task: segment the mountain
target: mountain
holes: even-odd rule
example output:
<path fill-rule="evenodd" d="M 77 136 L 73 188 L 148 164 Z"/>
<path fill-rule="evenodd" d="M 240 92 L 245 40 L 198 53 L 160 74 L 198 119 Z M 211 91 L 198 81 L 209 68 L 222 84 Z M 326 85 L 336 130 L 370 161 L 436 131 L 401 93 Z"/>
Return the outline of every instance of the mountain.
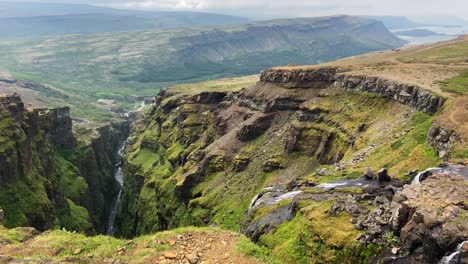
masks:
<path fill-rule="evenodd" d="M 122 10 L 75 4 L 49 4 L 27 3 L 8 3 L 0 2 L 0 39 L 25 38 L 29 38 L 45 36 L 107 32 L 115 32 L 148 29 L 209 26 L 246 23 L 247 19 L 239 17 L 207 13 L 185 12 L 151 12 L 127 10 Z"/>
<path fill-rule="evenodd" d="M 400 16 L 363 16 L 363 17 L 380 21 L 389 29 L 391 30 L 396 29 L 401 29 L 419 27 L 425 25 L 420 23 L 413 21 L 406 17 Z"/>
<path fill-rule="evenodd" d="M 350 16 L 333 16 L 329 17 L 289 19 L 255 22 L 240 25 L 115 33 L 63 36 L 22 41 L 0 41 L 0 63 L 19 79 L 23 78 L 50 86 L 67 93 L 72 99 L 67 101 L 77 104 L 74 111 L 82 117 L 89 118 L 93 116 L 89 103 L 94 103 L 99 99 L 114 99 L 126 107 L 134 105 L 127 95 L 154 95 L 158 89 L 176 83 L 252 74 L 258 73 L 262 69 L 276 65 L 320 63 L 371 51 L 396 48 L 405 43 L 388 31 L 381 22 Z"/>

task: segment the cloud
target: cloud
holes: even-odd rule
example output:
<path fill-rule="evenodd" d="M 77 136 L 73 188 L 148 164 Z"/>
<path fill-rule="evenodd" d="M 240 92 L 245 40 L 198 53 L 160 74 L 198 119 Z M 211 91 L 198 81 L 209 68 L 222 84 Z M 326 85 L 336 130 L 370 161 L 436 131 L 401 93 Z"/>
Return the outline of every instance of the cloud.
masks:
<path fill-rule="evenodd" d="M 458 16 L 468 20 L 468 0 L 25 0 L 24 1 L 73 3 L 84 3 L 119 8 L 126 8 L 146 10 L 172 10 L 216 12 L 237 15 L 263 18 L 274 17 L 287 17 L 310 16 L 337 14 L 366 15 L 395 15 L 418 16 L 439 15 Z"/>
<path fill-rule="evenodd" d="M 463 17 L 468 18 L 468 1 L 464 0 L 391 0 L 309 0 L 119 0 L 112 1 L 92 1 L 96 4 L 103 2 L 104 5 L 121 8 L 132 8 L 150 10 L 181 10 L 204 11 L 215 11 L 240 15 L 245 14 L 266 17 L 270 16 L 275 17 L 281 16 L 286 17 L 302 16 L 323 15 L 342 13 L 351 14 L 382 15 L 457 15 Z"/>

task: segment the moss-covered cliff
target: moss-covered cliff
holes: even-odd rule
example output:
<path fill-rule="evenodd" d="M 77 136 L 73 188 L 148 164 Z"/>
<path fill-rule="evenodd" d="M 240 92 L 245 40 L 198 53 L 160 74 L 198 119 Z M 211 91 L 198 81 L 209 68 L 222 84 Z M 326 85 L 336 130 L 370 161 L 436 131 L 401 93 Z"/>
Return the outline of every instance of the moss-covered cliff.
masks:
<path fill-rule="evenodd" d="M 394 178 L 408 179 L 407 173 L 413 169 L 421 169 L 437 164 L 439 160 L 434 150 L 427 146 L 425 138 L 433 117 L 403 104 L 388 99 L 377 93 L 353 91 L 335 85 L 335 80 L 325 78 L 336 74 L 332 68 L 318 73 L 316 85 L 284 87 L 264 79 L 256 85 L 237 92 L 205 92 L 197 94 L 172 94 L 170 90 L 159 95 L 157 105 L 146 113 L 135 125 L 128 142 L 125 158 L 125 182 L 122 203 L 118 217 L 118 230 L 122 236 L 132 236 L 179 226 L 215 224 L 236 231 L 242 223 L 253 197 L 265 187 L 277 185 L 288 186 L 297 181 L 315 184 L 343 178 L 348 179 L 360 177 L 367 166 L 377 170 L 385 166 Z M 326 176 L 317 175 L 318 170 L 328 170 Z"/>
<path fill-rule="evenodd" d="M 29 226 L 42 230 L 58 227 L 90 233 L 101 232 L 105 231 L 107 220 L 107 213 L 115 192 L 113 175 L 114 171 L 114 166 L 117 161 L 116 151 L 128 134 L 128 124 L 111 125 L 101 128 L 96 135 L 89 141 L 77 140 L 72 132 L 72 121 L 70 117 L 69 108 L 26 110 L 20 98 L 16 96 L 0 97 L 0 181 L 0 207 L 4 209 L 6 215 L 4 222 L 6 227 Z"/>

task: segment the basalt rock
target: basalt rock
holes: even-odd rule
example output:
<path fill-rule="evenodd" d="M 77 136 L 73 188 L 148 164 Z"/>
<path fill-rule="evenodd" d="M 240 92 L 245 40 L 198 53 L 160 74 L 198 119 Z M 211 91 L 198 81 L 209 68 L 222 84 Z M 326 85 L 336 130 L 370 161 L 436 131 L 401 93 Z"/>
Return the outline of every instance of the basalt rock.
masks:
<path fill-rule="evenodd" d="M 261 82 L 268 83 L 290 89 L 326 89 L 332 87 L 341 87 L 345 89 L 378 94 L 403 104 L 411 106 L 426 113 L 433 114 L 440 110 L 444 103 L 445 99 L 421 88 L 414 85 L 407 84 L 372 76 L 358 75 L 352 75 L 345 73 L 340 73 L 341 69 L 333 67 L 321 67 L 323 68 L 287 69 L 270 69 L 262 72 L 261 77 Z"/>
<path fill-rule="evenodd" d="M 49 141 L 53 144 L 61 148 L 65 148 L 69 149 L 75 146 L 76 140 L 72 132 L 72 120 L 70 116 L 70 108 L 64 107 L 65 108 L 45 109 L 34 109 L 34 115 L 36 116 L 41 130 L 45 132 L 47 136 Z"/>
<path fill-rule="evenodd" d="M 460 141 L 460 137 L 455 130 L 438 125 L 434 124 L 431 128 L 428 134 L 428 144 L 434 148 L 437 152 L 440 158 L 446 161 L 450 158 L 452 153 L 454 144 Z"/>
<path fill-rule="evenodd" d="M 400 234 L 400 238 L 409 252 L 415 256 L 420 254 L 424 262 L 431 263 L 435 263 L 441 259 L 446 252 L 452 252 L 456 246 L 468 238 L 468 230 L 463 223 L 468 215 L 468 208 L 466 204 L 468 197 L 466 190 L 467 186 L 467 175 L 449 174 L 435 174 L 430 176 L 424 181 L 419 184 L 406 185 L 402 191 L 396 193 L 394 198 L 391 204 L 393 221 L 392 225 L 396 233 Z"/>
<path fill-rule="evenodd" d="M 263 134 L 270 126 L 271 123 L 274 117 L 274 115 L 260 114 L 261 115 L 254 116 L 250 119 L 241 128 L 237 133 L 236 136 L 240 141 L 247 141 L 252 140 Z"/>
<path fill-rule="evenodd" d="M 386 182 L 391 181 L 391 178 L 388 174 L 388 170 L 384 168 L 380 170 L 377 174 L 377 179 L 381 182 Z"/>

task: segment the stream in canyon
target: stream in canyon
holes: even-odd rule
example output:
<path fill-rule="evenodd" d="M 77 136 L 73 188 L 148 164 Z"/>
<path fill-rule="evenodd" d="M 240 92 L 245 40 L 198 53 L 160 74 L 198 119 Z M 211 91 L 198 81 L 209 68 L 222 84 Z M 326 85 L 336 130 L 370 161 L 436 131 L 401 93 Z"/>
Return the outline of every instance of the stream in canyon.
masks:
<path fill-rule="evenodd" d="M 118 207 L 121 200 L 123 186 L 122 157 L 124 152 L 125 146 L 125 142 L 120 149 L 119 147 L 118 153 L 119 157 L 119 161 L 116 165 L 116 169 L 114 177 L 117 182 L 118 182 L 119 186 L 119 190 L 118 194 L 113 203 L 109 216 L 107 232 L 107 235 L 114 236 L 115 232 L 114 225 L 116 216 L 118 211 Z"/>

